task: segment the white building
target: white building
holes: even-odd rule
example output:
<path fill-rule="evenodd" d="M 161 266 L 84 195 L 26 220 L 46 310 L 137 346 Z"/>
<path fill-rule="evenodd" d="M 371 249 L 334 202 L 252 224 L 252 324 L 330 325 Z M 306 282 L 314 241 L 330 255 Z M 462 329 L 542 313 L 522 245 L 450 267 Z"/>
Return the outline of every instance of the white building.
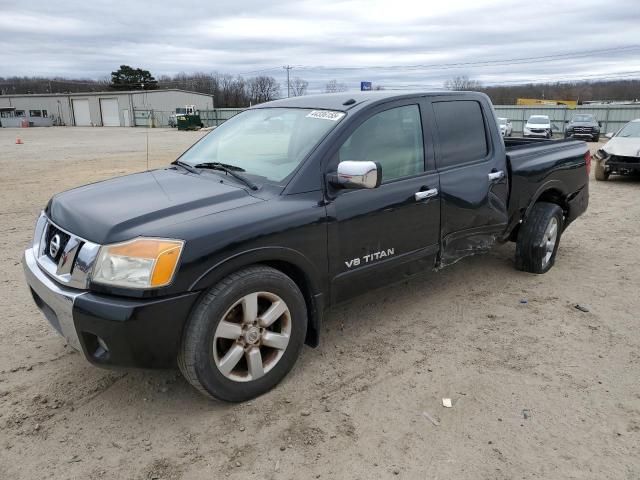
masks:
<path fill-rule="evenodd" d="M 81 126 L 166 126 L 170 115 L 178 108 L 194 104 L 198 110 L 214 110 L 213 97 L 209 95 L 177 89 L 162 89 L 143 91 L 117 91 L 59 94 L 38 94 L 0 95 L 1 126 L 19 126 L 25 120 L 33 126 L 52 124 L 56 125 Z M 48 121 L 31 122 L 31 113 L 40 111 L 40 119 L 48 118 Z"/>

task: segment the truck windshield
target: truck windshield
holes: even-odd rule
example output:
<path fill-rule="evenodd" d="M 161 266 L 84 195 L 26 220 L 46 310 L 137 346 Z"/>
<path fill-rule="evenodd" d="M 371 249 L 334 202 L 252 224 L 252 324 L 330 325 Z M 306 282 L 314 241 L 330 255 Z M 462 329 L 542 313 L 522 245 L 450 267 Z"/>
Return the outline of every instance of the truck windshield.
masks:
<path fill-rule="evenodd" d="M 331 130 L 341 121 L 345 113 L 336 111 L 287 108 L 261 108 L 246 111 L 235 116 L 214 130 L 181 156 L 180 161 L 194 166 L 208 162 L 215 162 L 242 169 L 245 175 L 254 175 L 279 184 L 289 177 L 306 156 L 322 139 Z"/>
<path fill-rule="evenodd" d="M 640 122 L 630 122 L 621 129 L 617 136 L 620 137 L 631 137 L 636 138 L 640 137 Z"/>
<path fill-rule="evenodd" d="M 550 122 L 548 117 L 542 116 L 531 116 L 529 119 L 528 123 L 533 124 L 547 124 Z"/>

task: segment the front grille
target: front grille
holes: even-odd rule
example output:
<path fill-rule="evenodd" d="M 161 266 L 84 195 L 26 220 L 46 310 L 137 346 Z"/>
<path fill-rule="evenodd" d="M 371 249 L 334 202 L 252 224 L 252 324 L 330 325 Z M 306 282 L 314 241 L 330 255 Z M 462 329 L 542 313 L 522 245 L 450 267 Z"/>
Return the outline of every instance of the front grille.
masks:
<path fill-rule="evenodd" d="M 57 228 L 54 224 L 49 224 L 45 236 L 44 251 L 45 255 L 56 263 L 59 261 L 70 239 L 70 235 Z M 59 244 L 56 249 L 55 255 L 52 255 L 52 251 L 51 242 L 56 236 L 59 240 Z"/>
<path fill-rule="evenodd" d="M 573 129 L 575 133 L 578 133 L 591 134 L 593 130 L 592 127 L 576 127 Z"/>
<path fill-rule="evenodd" d="M 531 129 L 531 132 L 536 133 L 544 133 L 547 131 L 544 129 Z"/>
<path fill-rule="evenodd" d="M 33 247 L 35 257 L 40 268 L 54 280 L 61 284 L 80 289 L 88 289 L 91 269 L 99 251 L 100 245 L 88 241 L 63 230 L 48 219 L 43 212 L 37 222 Z M 51 249 L 52 242 L 56 242 L 57 252 L 55 247 Z"/>

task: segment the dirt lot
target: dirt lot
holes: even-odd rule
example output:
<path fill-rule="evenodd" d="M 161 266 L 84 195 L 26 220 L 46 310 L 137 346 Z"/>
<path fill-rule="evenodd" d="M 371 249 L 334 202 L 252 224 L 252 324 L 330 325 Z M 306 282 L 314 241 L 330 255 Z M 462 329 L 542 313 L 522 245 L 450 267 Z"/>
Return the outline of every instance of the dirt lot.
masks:
<path fill-rule="evenodd" d="M 591 208 L 563 236 L 555 268 L 542 277 L 513 270 L 514 245 L 505 245 L 484 256 L 467 259 L 447 269 L 360 298 L 328 315 L 320 349 L 304 349 L 301 359 L 287 379 L 272 392 L 250 403 L 230 405 L 209 401 L 192 389 L 177 372 L 111 371 L 94 368 L 62 342 L 35 307 L 24 284 L 20 256 L 31 239 L 36 216 L 53 193 L 78 185 L 146 168 L 145 152 L 146 132 L 140 129 L 49 128 L 20 130 L 0 128 L 0 310 L 2 317 L 0 340 L 0 478 L 111 479 L 321 478 L 328 479 L 418 478 L 437 479 L 636 479 L 640 477 L 640 255 L 640 181 L 616 178 L 606 183 L 591 181 Z M 149 132 L 150 166 L 164 165 L 202 134 L 153 129 Z M 442 397 L 453 398 L 453 409 L 442 408 Z M 590 306 L 588 314 L 573 308 L 576 303 Z M 26 144 L 14 145 L 18 134 Z"/>

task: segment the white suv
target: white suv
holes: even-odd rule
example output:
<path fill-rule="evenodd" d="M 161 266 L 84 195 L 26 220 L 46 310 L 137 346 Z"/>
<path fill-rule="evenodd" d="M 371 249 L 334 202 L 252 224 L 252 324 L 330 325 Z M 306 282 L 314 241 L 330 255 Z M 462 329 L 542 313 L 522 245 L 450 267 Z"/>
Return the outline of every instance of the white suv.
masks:
<path fill-rule="evenodd" d="M 549 116 L 543 115 L 532 115 L 529 119 L 524 127 L 523 132 L 523 137 L 533 137 L 552 138 L 552 129 Z"/>

